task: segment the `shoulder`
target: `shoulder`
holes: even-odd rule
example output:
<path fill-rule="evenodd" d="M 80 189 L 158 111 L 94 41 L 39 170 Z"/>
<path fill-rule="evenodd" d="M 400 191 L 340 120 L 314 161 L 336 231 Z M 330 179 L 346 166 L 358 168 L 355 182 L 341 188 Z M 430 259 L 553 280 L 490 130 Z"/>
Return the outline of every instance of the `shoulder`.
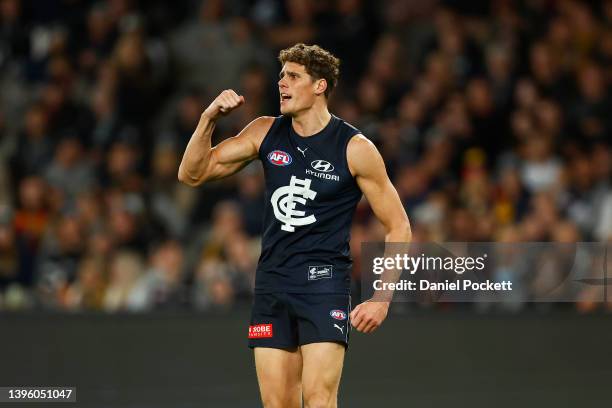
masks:
<path fill-rule="evenodd" d="M 375 152 L 377 150 L 373 142 L 362 134 L 361 133 L 357 133 L 349 140 L 347 148 L 350 151 L 354 154 L 366 154 Z"/>
<path fill-rule="evenodd" d="M 347 158 L 349 169 L 354 176 L 365 175 L 374 171 L 378 168 L 384 169 L 384 163 L 381 156 L 373 142 L 362 134 L 358 133 L 353 136 L 349 141 L 347 147 Z"/>
<path fill-rule="evenodd" d="M 270 116 L 262 116 L 257 118 L 252 121 L 245 127 L 243 131 L 247 131 L 252 134 L 261 134 L 262 138 L 268 132 L 274 122 L 278 118 Z"/>
<path fill-rule="evenodd" d="M 239 136 L 244 137 L 252 142 L 256 146 L 258 150 L 263 140 L 271 128 L 277 118 L 270 116 L 262 116 L 257 118 L 252 121 L 240 132 Z"/>

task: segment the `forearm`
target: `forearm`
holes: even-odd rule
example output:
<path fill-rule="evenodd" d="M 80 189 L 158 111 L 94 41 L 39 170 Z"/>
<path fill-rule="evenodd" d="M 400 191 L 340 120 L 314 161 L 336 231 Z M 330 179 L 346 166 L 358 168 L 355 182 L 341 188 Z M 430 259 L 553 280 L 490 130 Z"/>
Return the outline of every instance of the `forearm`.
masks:
<path fill-rule="evenodd" d="M 398 223 L 389 228 L 385 237 L 385 249 L 384 256 L 388 258 L 394 258 L 398 255 L 402 256 L 410 252 L 410 243 L 412 236 L 410 225 L 407 220 L 404 222 Z M 387 269 L 380 275 L 380 280 L 386 284 L 399 282 L 403 270 L 398 269 Z M 372 300 L 389 304 L 393 297 L 394 290 L 384 289 L 386 290 L 376 290 Z"/>
<path fill-rule="evenodd" d="M 179 169 L 178 177 L 181 182 L 190 185 L 196 185 L 205 180 L 206 172 L 208 168 L 212 150 L 211 141 L 212 135 L 216 125 L 215 120 L 210 119 L 204 112 L 200 118 L 199 122 L 185 150 Z"/>
<path fill-rule="evenodd" d="M 400 243 L 410 243 L 412 239 L 412 234 L 410 225 L 408 221 L 399 223 L 388 230 L 385 236 L 385 242 Z"/>

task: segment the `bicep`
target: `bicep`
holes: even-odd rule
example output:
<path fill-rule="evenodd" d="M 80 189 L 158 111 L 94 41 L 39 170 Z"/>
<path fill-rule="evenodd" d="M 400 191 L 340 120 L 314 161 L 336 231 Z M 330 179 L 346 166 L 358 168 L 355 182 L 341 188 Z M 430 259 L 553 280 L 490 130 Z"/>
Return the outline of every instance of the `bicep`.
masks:
<path fill-rule="evenodd" d="M 252 122 L 236 136 L 227 139 L 214 146 L 211 150 L 211 158 L 209 162 L 209 167 L 207 171 L 209 181 L 229 176 L 235 173 L 257 158 L 258 154 L 259 145 L 270 126 L 270 118 L 258 118 Z"/>
<path fill-rule="evenodd" d="M 357 183 L 370 205 L 375 215 L 383 224 L 387 230 L 391 230 L 397 225 L 407 223 L 408 219 L 404 208 L 397 192 L 390 180 L 387 174 L 384 162 L 380 154 L 374 145 L 368 140 L 361 136 L 362 140 L 359 140 L 354 143 L 353 149 L 349 150 L 349 159 L 352 165 Z"/>
<path fill-rule="evenodd" d="M 397 192 L 385 172 L 384 176 L 379 177 L 357 176 L 357 182 L 364 195 L 368 201 L 375 215 L 389 231 L 397 223 L 407 221 L 407 216 Z"/>
<path fill-rule="evenodd" d="M 211 158 L 209 164 L 209 168 L 207 172 L 209 181 L 229 176 L 240 170 L 257 157 L 257 149 L 249 140 L 235 136 L 221 142 L 211 149 Z"/>

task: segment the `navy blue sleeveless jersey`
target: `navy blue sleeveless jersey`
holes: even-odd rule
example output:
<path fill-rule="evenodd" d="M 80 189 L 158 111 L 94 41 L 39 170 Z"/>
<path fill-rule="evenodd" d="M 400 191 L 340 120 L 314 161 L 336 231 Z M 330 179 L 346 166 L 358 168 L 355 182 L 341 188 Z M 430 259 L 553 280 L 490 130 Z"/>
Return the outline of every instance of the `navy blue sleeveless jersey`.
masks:
<path fill-rule="evenodd" d="M 352 264 L 349 245 L 351 224 L 356 206 L 362 194 L 348 167 L 346 151 L 349 140 L 361 131 L 333 115 L 324 129 L 314 135 L 302 137 L 293 130 L 291 117 L 278 116 L 260 145 L 259 157 L 263 164 L 266 188 L 265 196 L 266 202 L 263 227 L 262 250 L 256 273 L 255 293 L 283 292 L 290 293 L 350 293 L 350 272 Z"/>

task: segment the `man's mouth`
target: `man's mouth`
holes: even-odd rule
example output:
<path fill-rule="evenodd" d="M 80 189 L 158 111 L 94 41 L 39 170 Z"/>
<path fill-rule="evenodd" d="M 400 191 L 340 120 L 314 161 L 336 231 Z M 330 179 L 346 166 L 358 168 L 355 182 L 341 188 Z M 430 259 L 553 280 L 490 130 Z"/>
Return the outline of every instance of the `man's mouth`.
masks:
<path fill-rule="evenodd" d="M 280 96 L 280 101 L 283 102 L 287 100 L 291 99 L 291 95 L 290 95 L 286 93 L 281 93 Z"/>

